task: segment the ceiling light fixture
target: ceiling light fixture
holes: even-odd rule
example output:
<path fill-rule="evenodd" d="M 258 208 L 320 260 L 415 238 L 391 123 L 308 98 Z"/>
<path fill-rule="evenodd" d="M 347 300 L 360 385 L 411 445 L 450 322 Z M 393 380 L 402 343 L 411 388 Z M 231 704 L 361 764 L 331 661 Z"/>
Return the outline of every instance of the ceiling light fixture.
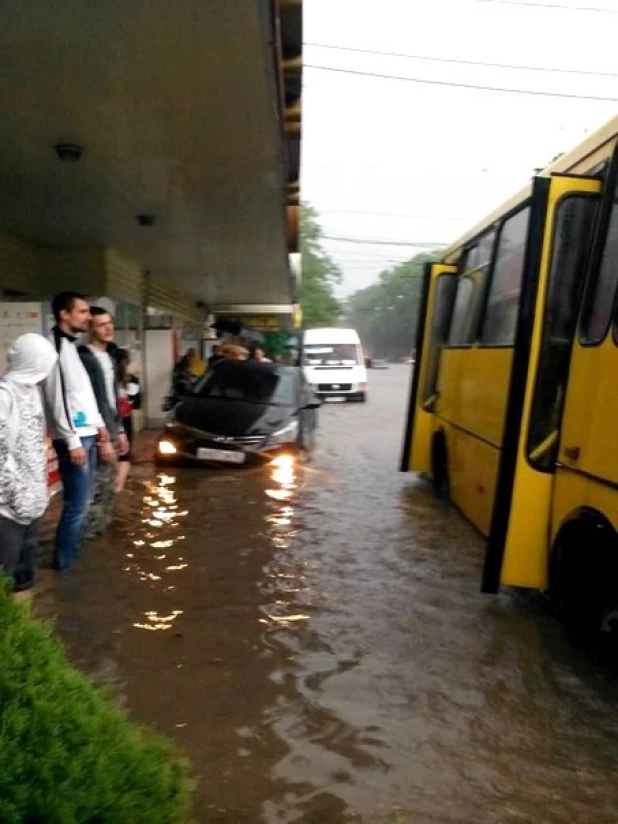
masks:
<path fill-rule="evenodd" d="M 54 147 L 59 160 L 63 162 L 72 163 L 78 162 L 84 154 L 85 148 L 77 144 L 69 143 L 58 143 Z"/>

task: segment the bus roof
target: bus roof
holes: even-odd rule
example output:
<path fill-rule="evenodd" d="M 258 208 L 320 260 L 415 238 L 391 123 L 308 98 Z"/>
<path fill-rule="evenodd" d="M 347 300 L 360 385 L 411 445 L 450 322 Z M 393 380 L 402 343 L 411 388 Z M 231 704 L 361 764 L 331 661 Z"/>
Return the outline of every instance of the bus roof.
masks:
<path fill-rule="evenodd" d="M 546 167 L 537 174 L 541 177 L 549 177 L 554 173 L 575 172 L 587 173 L 596 165 L 610 155 L 612 147 L 618 135 L 618 116 L 616 116 L 570 151 L 560 155 Z M 462 246 L 495 222 L 503 215 L 516 208 L 516 206 L 530 196 L 532 189 L 532 181 L 476 224 L 446 249 L 442 256 L 445 261 L 457 257 Z"/>

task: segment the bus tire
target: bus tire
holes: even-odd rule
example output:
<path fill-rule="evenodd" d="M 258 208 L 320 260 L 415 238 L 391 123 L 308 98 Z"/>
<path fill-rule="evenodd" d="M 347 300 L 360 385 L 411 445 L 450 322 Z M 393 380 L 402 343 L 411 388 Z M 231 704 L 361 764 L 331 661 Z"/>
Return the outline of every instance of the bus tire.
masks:
<path fill-rule="evenodd" d="M 449 497 L 449 486 L 448 455 L 445 436 L 441 433 L 434 436 L 432 447 L 432 484 L 434 493 L 438 498 L 448 501 Z"/>
<path fill-rule="evenodd" d="M 616 575 L 618 571 L 618 543 L 615 531 L 602 516 L 591 513 L 578 518 L 566 524 L 560 532 L 554 544 L 550 565 L 550 595 L 561 617 L 570 628 L 583 632 L 587 635 L 595 635 L 602 631 L 606 634 L 618 634 L 618 588 Z"/>

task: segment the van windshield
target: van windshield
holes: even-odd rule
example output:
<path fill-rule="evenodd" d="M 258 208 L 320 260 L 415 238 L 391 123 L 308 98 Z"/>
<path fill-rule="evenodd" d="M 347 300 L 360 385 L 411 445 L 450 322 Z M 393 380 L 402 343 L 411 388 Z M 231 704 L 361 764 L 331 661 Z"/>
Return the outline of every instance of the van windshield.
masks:
<path fill-rule="evenodd" d="M 305 346 L 304 351 L 304 357 L 305 361 L 308 366 L 352 366 L 360 363 L 358 349 L 355 344 L 310 344 Z"/>

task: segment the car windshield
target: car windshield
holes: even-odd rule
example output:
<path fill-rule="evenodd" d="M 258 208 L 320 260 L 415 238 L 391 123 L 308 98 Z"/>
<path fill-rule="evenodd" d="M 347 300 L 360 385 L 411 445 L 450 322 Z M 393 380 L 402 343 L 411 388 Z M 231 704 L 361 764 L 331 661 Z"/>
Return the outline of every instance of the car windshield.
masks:
<path fill-rule="evenodd" d="M 228 366 L 213 369 L 195 386 L 194 394 L 199 396 L 272 405 L 295 405 L 295 381 L 292 373 L 285 371 L 277 371 L 264 367 L 238 363 L 233 369 Z"/>
<path fill-rule="evenodd" d="M 355 365 L 359 362 L 357 346 L 354 344 L 307 344 L 304 349 L 304 358 L 307 366 L 346 366 Z"/>

